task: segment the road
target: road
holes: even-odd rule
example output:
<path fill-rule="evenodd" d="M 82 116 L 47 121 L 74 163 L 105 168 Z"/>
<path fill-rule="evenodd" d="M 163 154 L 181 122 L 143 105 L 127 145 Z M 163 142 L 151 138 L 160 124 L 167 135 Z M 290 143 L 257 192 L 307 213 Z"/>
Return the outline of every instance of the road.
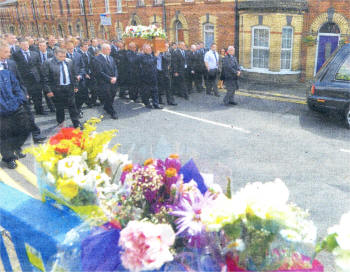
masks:
<path fill-rule="evenodd" d="M 342 119 L 335 115 L 324 115 L 308 111 L 304 98 L 291 95 L 283 95 L 283 90 L 278 93 L 268 93 L 245 90 L 241 90 L 237 96 L 238 106 L 227 107 L 222 104 L 222 99 L 197 93 L 192 94 L 189 101 L 177 98 L 179 105 L 175 107 L 166 106 L 164 110 L 150 110 L 137 103 L 119 100 L 114 104 L 119 115 L 119 120 L 112 120 L 107 115 L 99 126 L 98 131 L 117 128 L 119 132 L 113 143 L 121 143 L 120 152 L 129 154 L 132 160 L 136 162 L 151 157 L 163 158 L 171 153 L 179 153 L 183 162 L 193 158 L 201 171 L 205 173 L 213 173 L 216 182 L 225 186 L 227 176 L 232 179 L 235 191 L 249 182 L 260 181 L 265 182 L 280 178 L 284 181 L 290 190 L 290 200 L 303 208 L 309 210 L 312 219 L 318 227 L 320 236 L 325 235 L 328 227 L 339 222 L 341 214 L 350 210 L 350 131 L 344 127 Z M 35 175 L 35 164 L 32 157 L 27 156 L 16 170 L 0 169 L 0 179 L 38 198 Z M 45 134 L 49 136 L 57 132 L 55 118 L 53 114 L 35 119 Z M 101 107 L 84 110 L 84 119 L 104 114 Z M 325 271 L 330 272 L 334 271 L 332 258 L 328 255 L 321 255 L 320 258 L 326 266 Z M 32 144 L 31 139 L 26 142 L 27 146 Z"/>

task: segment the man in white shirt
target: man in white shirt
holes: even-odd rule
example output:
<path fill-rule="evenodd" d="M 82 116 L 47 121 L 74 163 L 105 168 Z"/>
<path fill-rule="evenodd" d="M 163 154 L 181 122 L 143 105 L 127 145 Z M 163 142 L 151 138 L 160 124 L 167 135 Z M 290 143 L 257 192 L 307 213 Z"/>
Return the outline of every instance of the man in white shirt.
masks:
<path fill-rule="evenodd" d="M 213 92 L 215 96 L 219 97 L 220 96 L 218 92 L 217 84 L 218 80 L 218 71 L 219 59 L 219 55 L 216 51 L 216 45 L 214 42 L 211 46 L 210 50 L 205 54 L 204 59 L 205 64 L 208 72 L 207 73 L 207 84 L 206 89 L 207 87 L 206 93 L 210 95 L 213 93 L 211 92 Z"/>

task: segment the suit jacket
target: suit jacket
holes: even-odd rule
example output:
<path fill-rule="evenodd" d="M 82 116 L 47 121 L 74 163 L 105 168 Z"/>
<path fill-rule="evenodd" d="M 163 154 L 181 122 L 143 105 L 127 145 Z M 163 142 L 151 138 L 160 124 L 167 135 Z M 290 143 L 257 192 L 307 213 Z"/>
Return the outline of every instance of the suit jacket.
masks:
<path fill-rule="evenodd" d="M 188 63 L 188 69 L 191 73 L 191 71 L 195 71 L 195 72 L 199 70 L 200 68 L 199 55 L 195 52 L 190 51 L 187 55 Z"/>
<path fill-rule="evenodd" d="M 32 51 L 34 51 L 39 52 L 39 48 L 38 45 L 34 44 L 33 44 L 29 46 L 29 50 Z"/>
<path fill-rule="evenodd" d="M 126 55 L 126 60 L 127 62 L 126 69 L 128 73 L 127 78 L 128 83 L 130 84 L 137 85 L 139 81 L 140 65 L 139 60 L 140 62 L 140 54 L 137 53 L 130 50 L 127 50 Z M 119 71 L 122 69 L 118 66 Z"/>
<path fill-rule="evenodd" d="M 118 60 L 117 62 L 118 55 L 117 57 L 119 50 L 120 52 L 119 48 L 115 47 L 117 46 L 111 45 L 111 51 L 110 56 L 115 59 L 117 66 L 118 64 Z"/>
<path fill-rule="evenodd" d="M 20 47 L 16 45 L 14 45 L 14 48 L 12 45 L 10 50 L 11 54 L 12 55 L 19 50 L 20 50 Z"/>
<path fill-rule="evenodd" d="M 240 71 L 240 68 L 237 60 L 235 56 L 232 56 L 228 55 L 223 59 L 222 68 L 222 77 L 224 81 L 236 80 L 238 79 L 237 74 L 238 71 Z"/>
<path fill-rule="evenodd" d="M 28 63 L 27 61 L 22 51 L 23 50 L 17 50 L 13 55 L 13 57 L 16 62 L 19 71 L 24 81 L 33 81 L 33 80 L 38 83 L 40 82 L 40 77 L 39 66 L 40 60 L 39 55 L 38 53 L 34 51 L 30 51 L 30 55 L 28 59 Z"/>
<path fill-rule="evenodd" d="M 165 76 L 169 77 L 170 76 L 171 62 L 171 54 L 168 50 L 167 52 L 161 52 L 160 54 L 162 58 L 162 71 L 164 72 Z"/>
<path fill-rule="evenodd" d="M 41 51 L 38 52 L 39 56 L 39 70 L 41 77 L 41 82 L 43 85 L 43 70 L 44 64 L 43 60 L 41 56 Z M 47 50 L 47 56 L 46 60 L 47 60 L 54 57 L 54 55 L 51 51 Z"/>
<path fill-rule="evenodd" d="M 42 70 L 43 74 L 44 90 L 47 94 L 48 93 L 57 89 L 57 88 L 60 84 L 60 64 L 58 60 L 54 57 L 50 59 L 49 59 L 43 64 L 43 68 Z M 74 88 L 76 88 L 77 84 L 75 70 L 73 65 L 73 61 L 67 58 L 65 60 L 68 69 L 70 81 Z"/>
<path fill-rule="evenodd" d="M 171 65 L 172 73 L 178 73 L 183 75 L 185 72 L 186 57 L 186 53 L 184 50 L 184 56 L 181 52 L 180 49 L 177 49 L 173 52 Z"/>
<path fill-rule="evenodd" d="M 97 48 L 95 50 L 91 45 L 88 50 L 88 51 L 93 58 L 96 54 Z"/>
<path fill-rule="evenodd" d="M 75 70 L 75 74 L 78 76 L 79 75 L 83 76 L 85 73 L 85 67 L 82 58 L 81 54 L 77 52 L 74 52 L 71 54 L 67 52 L 66 54 L 66 58 L 71 59 L 73 61 L 73 65 Z"/>
<path fill-rule="evenodd" d="M 15 61 L 11 59 L 7 59 L 8 69 L 9 70 L 14 74 L 16 78 L 19 82 L 21 88 L 25 94 L 27 97 L 28 95 L 28 93 L 23 81 L 23 80 L 17 68 L 16 62 Z"/>
<path fill-rule="evenodd" d="M 84 53 L 84 51 L 81 55 L 81 62 L 83 66 L 83 73 L 84 77 L 82 78 L 85 78 L 85 75 L 91 75 L 91 71 L 92 59 L 91 55 L 87 52 L 87 54 Z"/>
<path fill-rule="evenodd" d="M 156 86 L 157 84 L 157 58 L 151 54 L 144 54 L 142 55 L 141 55 L 139 60 L 140 64 L 140 79 L 142 84 L 148 86 Z"/>
<path fill-rule="evenodd" d="M 104 84 L 110 84 L 110 81 L 112 77 L 118 77 L 118 71 L 117 66 L 113 58 L 109 56 L 109 61 L 110 63 L 108 65 L 106 58 L 101 54 L 94 58 L 93 64 L 93 69 L 96 74 L 95 75 L 96 78 L 99 83 Z"/>

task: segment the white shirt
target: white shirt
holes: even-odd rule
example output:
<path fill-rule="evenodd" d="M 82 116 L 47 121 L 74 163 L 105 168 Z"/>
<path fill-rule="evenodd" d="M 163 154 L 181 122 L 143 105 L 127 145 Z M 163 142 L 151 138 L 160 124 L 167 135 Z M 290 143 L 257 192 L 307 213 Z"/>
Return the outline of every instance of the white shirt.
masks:
<path fill-rule="evenodd" d="M 65 61 L 61 62 L 63 63 L 63 72 L 65 73 L 66 77 L 66 84 L 63 83 L 63 76 L 61 63 L 60 66 L 60 85 L 64 85 L 64 86 L 72 84 L 70 83 L 70 79 L 67 65 L 66 65 Z"/>
<path fill-rule="evenodd" d="M 208 65 L 209 69 L 218 69 L 219 55 L 216 51 L 214 56 L 214 51 L 211 50 L 207 52 L 204 57 L 204 61 L 209 64 Z"/>

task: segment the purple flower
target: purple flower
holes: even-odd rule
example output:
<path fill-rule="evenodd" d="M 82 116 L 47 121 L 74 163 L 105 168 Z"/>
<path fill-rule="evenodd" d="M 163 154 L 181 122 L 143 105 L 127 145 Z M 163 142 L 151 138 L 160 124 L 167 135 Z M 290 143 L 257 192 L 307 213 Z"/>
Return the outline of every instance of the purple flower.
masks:
<path fill-rule="evenodd" d="M 181 168 L 181 163 L 179 159 L 178 155 L 174 154 L 172 155 L 170 155 L 165 161 L 165 165 L 166 169 L 173 168 L 177 170 L 177 172 L 179 172 Z"/>

